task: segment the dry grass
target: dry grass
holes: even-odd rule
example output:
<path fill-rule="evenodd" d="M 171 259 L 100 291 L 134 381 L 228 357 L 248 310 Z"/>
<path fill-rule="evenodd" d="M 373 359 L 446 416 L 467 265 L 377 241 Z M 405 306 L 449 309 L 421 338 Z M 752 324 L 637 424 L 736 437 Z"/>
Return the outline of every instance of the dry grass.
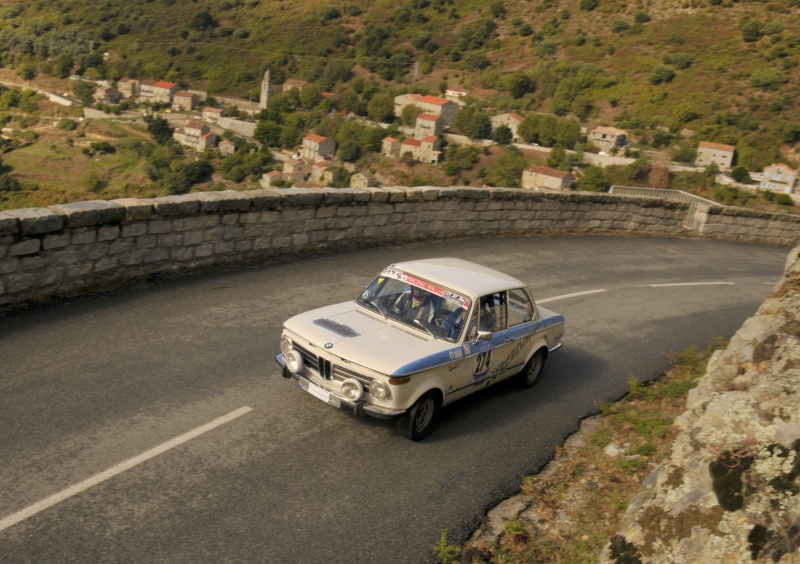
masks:
<path fill-rule="evenodd" d="M 704 350 L 691 348 L 672 359 L 673 368 L 660 378 L 645 385 L 631 378 L 628 395 L 618 402 L 601 407 L 601 415 L 589 421 L 567 449 L 559 449 L 554 459 L 541 474 L 524 479 L 522 494 L 531 500 L 530 506 L 508 523 L 498 542 L 461 550 L 461 561 L 476 563 L 532 563 L 545 562 L 582 563 L 596 560 L 610 537 L 617 533 L 626 508 L 633 495 L 641 489 L 642 482 L 669 453 L 676 433 L 671 424 L 674 418 L 685 410 L 685 396 L 705 372 L 706 363 L 711 354 L 726 343 L 714 339 Z"/>

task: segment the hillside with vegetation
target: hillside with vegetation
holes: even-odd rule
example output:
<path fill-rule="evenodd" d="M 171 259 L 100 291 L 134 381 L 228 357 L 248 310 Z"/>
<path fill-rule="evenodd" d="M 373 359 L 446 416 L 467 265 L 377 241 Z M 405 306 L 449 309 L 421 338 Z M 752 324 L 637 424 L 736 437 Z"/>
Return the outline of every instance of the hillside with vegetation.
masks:
<path fill-rule="evenodd" d="M 114 81 L 124 77 L 172 81 L 217 96 L 235 96 L 257 100 L 262 76 L 268 68 L 277 84 L 292 76 L 313 84 L 299 96 L 277 95 L 260 123 L 259 140 L 274 148 L 292 148 L 309 130 L 353 141 L 343 160 L 353 162 L 377 148 L 377 132 L 355 130 L 330 116 L 333 109 L 378 120 L 391 119 L 391 97 L 404 92 L 439 94 L 455 86 L 469 91 L 467 111 L 455 128 L 471 137 L 486 137 L 486 116 L 509 111 L 527 115 L 546 114 L 585 126 L 613 125 L 629 132 L 628 155 L 658 154 L 675 161 L 690 162 L 700 139 L 737 146 L 737 165 L 752 172 L 776 161 L 797 167 L 800 127 L 797 67 L 800 63 L 800 1 L 736 2 L 729 0 L 664 0 L 629 2 L 610 0 L 395 0 L 324 2 L 301 0 L 104 0 L 41 0 L 0 6 L 0 65 L 27 82 L 50 80 L 69 90 L 69 75 Z M 446 166 L 424 171 L 425 178 L 445 181 L 504 180 L 497 168 L 473 155 L 471 164 Z M 0 92 L 0 120 L 11 123 L 19 106 Z M 550 118 L 546 124 L 537 124 L 529 136 L 534 142 L 557 124 Z M 519 167 L 520 158 L 493 150 L 493 162 L 503 159 Z M 551 147 L 577 149 L 574 141 L 557 141 L 553 131 Z M 712 188 L 706 179 L 697 178 L 680 182 Z M 332 92 L 339 96 L 335 107 L 319 93 Z M 629 183 L 644 180 L 628 170 Z M 570 166 L 569 158 L 550 166 Z M 464 156 L 453 150 L 451 163 Z M 135 185 L 134 171 L 126 185 Z"/>

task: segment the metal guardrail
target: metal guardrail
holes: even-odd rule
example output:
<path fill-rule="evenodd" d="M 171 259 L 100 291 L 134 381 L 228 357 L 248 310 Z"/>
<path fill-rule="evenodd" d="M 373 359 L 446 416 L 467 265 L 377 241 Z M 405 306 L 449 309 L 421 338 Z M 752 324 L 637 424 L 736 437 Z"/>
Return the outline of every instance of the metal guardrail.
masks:
<path fill-rule="evenodd" d="M 687 214 L 682 227 L 692 230 L 697 230 L 700 223 L 697 218 L 697 211 L 705 211 L 711 206 L 724 206 L 718 203 L 683 191 L 675 190 L 640 187 L 618 186 L 611 186 L 608 193 L 631 196 L 655 198 L 672 201 L 676 201 L 688 204 Z"/>

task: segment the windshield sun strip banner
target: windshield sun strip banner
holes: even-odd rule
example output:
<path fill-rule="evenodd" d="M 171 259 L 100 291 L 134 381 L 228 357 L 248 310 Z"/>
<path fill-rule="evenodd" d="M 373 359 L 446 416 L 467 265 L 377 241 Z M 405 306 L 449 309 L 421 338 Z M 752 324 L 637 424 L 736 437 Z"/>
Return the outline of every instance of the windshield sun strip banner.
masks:
<path fill-rule="evenodd" d="M 389 267 L 384 270 L 380 275 L 399 280 L 418 287 L 444 298 L 452 302 L 465 309 L 469 308 L 470 302 L 469 298 L 453 291 L 397 269 Z"/>

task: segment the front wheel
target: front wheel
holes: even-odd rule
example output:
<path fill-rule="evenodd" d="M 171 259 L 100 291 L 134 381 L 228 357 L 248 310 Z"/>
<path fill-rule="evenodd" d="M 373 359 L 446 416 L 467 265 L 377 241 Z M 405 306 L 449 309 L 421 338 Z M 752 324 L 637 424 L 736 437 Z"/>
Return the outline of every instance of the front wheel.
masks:
<path fill-rule="evenodd" d="M 429 391 L 418 399 L 405 415 L 397 421 L 397 429 L 400 434 L 413 441 L 420 441 L 430 434 L 437 419 L 440 406 L 440 402 L 438 394 L 433 391 Z"/>
<path fill-rule="evenodd" d="M 536 351 L 520 373 L 518 375 L 518 380 L 523 387 L 529 388 L 534 386 L 539 379 L 543 371 L 545 360 L 544 352 L 541 350 Z"/>

